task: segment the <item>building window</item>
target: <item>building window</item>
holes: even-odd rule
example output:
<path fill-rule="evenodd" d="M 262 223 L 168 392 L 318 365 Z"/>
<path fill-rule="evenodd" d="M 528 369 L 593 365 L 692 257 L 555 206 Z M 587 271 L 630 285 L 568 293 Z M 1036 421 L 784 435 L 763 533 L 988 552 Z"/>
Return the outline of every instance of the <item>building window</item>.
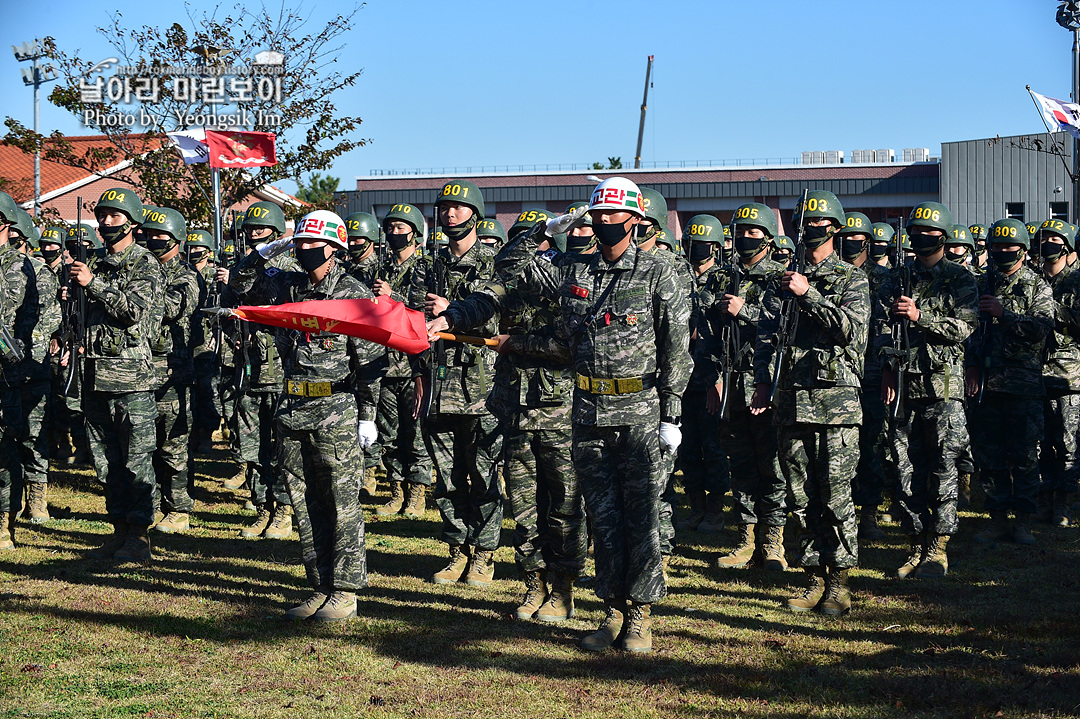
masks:
<path fill-rule="evenodd" d="M 1005 203 L 1005 217 L 1007 218 L 1019 220 L 1021 222 L 1025 222 L 1025 203 L 1019 202 L 1013 202 L 1011 203 Z"/>
<path fill-rule="evenodd" d="M 1068 222 L 1069 210 L 1069 202 L 1049 202 L 1050 212 L 1050 218 Z"/>

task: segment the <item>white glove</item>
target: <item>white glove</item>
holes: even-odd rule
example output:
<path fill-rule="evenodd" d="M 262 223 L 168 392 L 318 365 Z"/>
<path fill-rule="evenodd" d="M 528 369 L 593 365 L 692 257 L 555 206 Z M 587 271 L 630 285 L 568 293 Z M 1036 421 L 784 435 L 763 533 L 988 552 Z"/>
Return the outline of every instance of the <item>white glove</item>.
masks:
<path fill-rule="evenodd" d="M 680 445 L 682 440 L 682 434 L 678 425 L 665 422 L 660 422 L 659 427 L 659 442 L 662 453 L 676 451 Z"/>
<path fill-rule="evenodd" d="M 293 243 L 292 238 L 282 238 L 268 243 L 261 243 L 257 244 L 255 249 L 264 259 L 268 260 L 274 257 L 290 250 L 293 248 Z"/>
<path fill-rule="evenodd" d="M 585 215 L 588 210 L 587 206 L 583 205 L 566 214 L 561 215 L 550 219 L 546 221 L 546 225 L 545 234 L 550 237 L 566 232 Z"/>
<path fill-rule="evenodd" d="M 358 439 L 360 447 L 365 449 L 371 446 L 377 439 L 377 429 L 374 421 L 366 420 L 361 420 L 358 424 Z"/>

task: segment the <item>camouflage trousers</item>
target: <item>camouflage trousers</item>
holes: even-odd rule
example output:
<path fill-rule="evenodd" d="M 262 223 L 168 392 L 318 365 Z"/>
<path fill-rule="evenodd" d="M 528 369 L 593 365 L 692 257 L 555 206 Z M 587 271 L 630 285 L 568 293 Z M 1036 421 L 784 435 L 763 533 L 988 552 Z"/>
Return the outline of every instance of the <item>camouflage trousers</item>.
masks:
<path fill-rule="evenodd" d="M 279 392 L 246 391 L 242 394 L 230 430 L 234 462 L 244 464 L 252 503 L 262 507 L 270 498 L 282 506 L 292 503 L 278 464 L 274 441 L 275 427 L 275 409 L 279 396 Z"/>
<path fill-rule="evenodd" d="M 881 376 L 865 378 L 860 397 L 863 420 L 859 430 L 859 458 L 853 484 L 853 503 L 860 507 L 879 507 L 883 501 L 883 491 L 886 486 L 892 488 L 897 478 L 895 465 L 886 445 L 886 424 L 892 410 L 881 399 Z"/>
<path fill-rule="evenodd" d="M 1044 422 L 1043 399 L 986 391 L 977 411 L 977 432 L 973 438 L 973 447 L 985 495 L 984 508 L 990 512 L 1002 512 L 1033 513 L 1037 511 L 1037 498 L 1039 483 L 1038 458 L 1038 444 L 1043 436 Z"/>
<path fill-rule="evenodd" d="M 730 419 L 719 423 L 719 436 L 730 462 L 733 511 L 737 525 L 763 523 L 768 526 L 784 526 L 786 521 L 785 501 L 787 486 L 780 470 L 777 445 L 777 431 L 771 410 L 756 416 L 751 414 L 749 407 L 731 411 Z"/>
<path fill-rule="evenodd" d="M 678 498 L 676 488 L 675 472 L 679 457 L 679 451 L 662 453 L 660 460 L 660 475 L 662 479 L 662 489 L 658 502 L 658 529 L 662 556 L 672 556 L 675 551 L 675 546 Z"/>
<path fill-rule="evenodd" d="M 688 390 L 683 398 L 682 442 L 678 451 L 679 461 L 682 471 L 682 484 L 686 492 L 705 491 L 719 495 L 725 494 L 730 486 L 729 459 L 720 437 L 719 414 L 709 414 L 706 408 L 706 391 Z"/>
<path fill-rule="evenodd" d="M 163 513 L 176 512 L 189 513 L 193 511 L 194 505 L 191 495 L 194 483 L 188 469 L 189 438 L 191 425 L 188 402 L 190 387 L 176 384 L 171 380 L 154 392 L 157 411 L 156 428 L 157 445 L 153 455 L 153 464 L 161 499 L 160 506 Z"/>
<path fill-rule="evenodd" d="M 1080 454 L 1078 454 L 1078 433 L 1080 433 L 1080 394 L 1067 394 L 1060 396 L 1048 398 L 1044 401 L 1044 434 L 1041 442 L 1039 459 L 1041 478 L 1041 491 L 1057 491 L 1071 493 L 1076 493 L 1080 487 L 1077 482 L 1080 477 Z"/>
<path fill-rule="evenodd" d="M 52 403 L 50 378 L 28 380 L 22 386 L 21 398 L 22 428 L 20 439 L 20 457 L 23 473 L 23 478 L 26 483 L 48 483 L 48 477 L 50 448 L 47 429 Z"/>
<path fill-rule="evenodd" d="M 384 378 L 381 384 L 376 422 L 382 448 L 382 462 L 387 474 L 387 479 L 392 482 L 401 481 L 426 485 L 432 485 L 432 467 L 431 458 L 425 446 L 420 421 L 412 416 L 415 389 L 415 382 L 410 378 Z"/>
<path fill-rule="evenodd" d="M 655 421 L 647 421 L 636 426 L 599 427 L 575 424 L 573 428 L 573 454 L 574 464 L 592 523 L 596 569 L 595 593 L 599 599 L 627 599 L 642 603 L 654 603 L 666 595 L 660 546 L 658 501 L 664 486 L 663 468 Z"/>
<path fill-rule="evenodd" d="M 504 429 L 503 438 L 504 475 L 511 508 L 516 526 L 513 537 L 516 565 L 523 572 L 545 569 L 577 577 L 583 569 L 586 549 L 585 527 L 580 488 L 573 465 L 571 428 L 557 430 L 534 430 Z"/>
<path fill-rule="evenodd" d="M 23 488 L 23 469 L 19 457 L 19 440 L 23 425 L 21 401 L 21 388 L 18 384 L 13 386 L 0 381 L 0 513 L 21 511 Z"/>
<path fill-rule="evenodd" d="M 502 438 L 498 421 L 491 415 L 457 415 L 441 414 L 431 416 L 424 422 L 424 440 L 436 473 L 434 497 L 443 519 L 441 540 L 452 546 L 467 545 L 484 550 L 495 550 L 499 547 L 503 508 L 503 501 L 499 485 L 497 468 L 502 449 Z"/>
<path fill-rule="evenodd" d="M 147 527 L 153 523 L 156 486 L 153 465 L 153 455 L 156 444 L 156 421 L 157 409 L 153 392 L 109 393 L 86 390 L 83 394 L 83 404 L 91 447 L 99 479 L 105 484 L 106 511 L 111 521 L 124 520 L 134 526 Z"/>
<path fill-rule="evenodd" d="M 895 488 L 894 516 L 899 513 L 902 530 L 911 536 L 925 532 L 935 535 L 954 535 L 958 529 L 957 509 L 958 483 L 956 460 L 967 436 L 963 403 L 957 399 L 932 401 L 905 401 L 902 416 L 889 421 L 890 460 L 898 467 L 898 482 Z"/>
<path fill-rule="evenodd" d="M 50 428 L 53 443 L 58 446 L 66 443 L 65 435 L 70 433 L 72 441 L 76 450 L 81 448 L 88 449 L 89 445 L 87 434 L 85 417 L 82 410 L 82 401 L 77 390 L 74 397 L 65 396 L 66 377 L 59 373 L 59 366 L 54 364 L 53 368 L 52 385 L 53 400 L 50 415 Z M 75 390 L 79 389 L 76 383 Z"/>
<path fill-rule="evenodd" d="M 828 568 L 843 569 L 858 566 L 858 556 L 856 516 L 851 493 L 852 480 L 858 461 L 858 427 L 808 424 L 781 425 L 778 436 L 779 463 L 787 482 L 791 508 L 804 518 L 805 530 L 800 536 L 800 566 L 808 568 Z"/>
<path fill-rule="evenodd" d="M 218 365 L 216 361 L 200 361 L 195 362 L 197 380 L 191 395 L 192 417 L 192 427 L 212 431 L 217 430 L 220 424 L 221 416 L 218 403 Z"/>
<path fill-rule="evenodd" d="M 965 405 L 964 411 L 965 415 L 965 424 L 962 439 L 962 445 L 956 460 L 957 471 L 961 473 L 973 474 L 976 470 L 972 449 L 971 433 L 970 429 L 973 425 L 974 420 L 971 406 Z"/>
<path fill-rule="evenodd" d="M 322 398 L 284 398 L 278 409 L 277 419 L 279 443 L 277 461 L 288 489 L 299 535 L 302 558 L 310 587 L 353 592 L 368 586 L 364 521 L 359 499 L 359 476 L 357 472 L 362 456 L 357 440 L 358 417 L 355 402 L 342 402 L 339 395 Z M 294 422 L 290 416 L 294 406 L 302 404 L 308 417 L 318 402 L 329 407 L 322 422 Z"/>

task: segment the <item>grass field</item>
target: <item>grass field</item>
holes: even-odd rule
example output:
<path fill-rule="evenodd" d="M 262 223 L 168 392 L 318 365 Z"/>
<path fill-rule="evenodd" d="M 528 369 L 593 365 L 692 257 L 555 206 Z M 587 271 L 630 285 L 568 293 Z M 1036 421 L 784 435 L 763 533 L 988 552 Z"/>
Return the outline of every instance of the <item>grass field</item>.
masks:
<path fill-rule="evenodd" d="M 951 574 L 940 581 L 891 580 L 887 571 L 904 561 L 904 540 L 896 526 L 886 527 L 889 540 L 862 548 L 862 568 L 852 574 L 855 608 L 843 620 L 788 613 L 780 604 L 803 579 L 800 571 L 772 575 L 747 569 L 722 576 L 708 565 L 717 552 L 731 546 L 732 535 L 686 534 L 671 565 L 668 598 L 654 608 L 655 651 L 650 655 L 585 654 L 576 643 L 603 615 L 586 582 L 577 594 L 578 616 L 559 626 L 511 619 L 521 588 L 509 546 L 497 551 L 496 584 L 491 590 L 430 585 L 423 580 L 446 563 L 436 510 L 419 520 L 366 518 L 370 587 L 361 594 L 359 619 L 338 625 L 289 624 L 280 619 L 285 608 L 307 597 L 297 541 L 240 540 L 237 529 L 250 520 L 241 495 L 220 485 L 235 469 L 221 458 L 197 460 L 197 509 L 190 534 L 156 537 L 152 565 L 120 565 L 82 558 L 111 531 L 103 519 L 104 500 L 89 471 L 58 472 L 49 503 L 66 517 L 35 527 L 19 521 L 16 551 L 0 555 L 0 717 L 902 717 L 1080 717 L 1080 530 L 1039 527 L 1037 548 L 981 547 L 969 539 L 987 520 L 984 514 L 963 514 L 960 534 L 950 546 Z"/>

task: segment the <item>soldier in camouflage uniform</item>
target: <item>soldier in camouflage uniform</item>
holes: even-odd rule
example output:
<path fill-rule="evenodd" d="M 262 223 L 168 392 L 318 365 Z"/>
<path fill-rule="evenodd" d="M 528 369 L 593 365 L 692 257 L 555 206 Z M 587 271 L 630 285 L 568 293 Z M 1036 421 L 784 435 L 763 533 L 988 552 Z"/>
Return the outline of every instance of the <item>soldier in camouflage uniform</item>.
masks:
<path fill-rule="evenodd" d="M 497 420 L 487 411 L 486 402 L 494 374 L 494 354 L 489 349 L 466 344 L 438 342 L 424 357 L 435 377 L 424 388 L 430 392 L 429 411 L 424 423 L 424 438 L 436 472 L 435 499 L 443 519 L 442 539 L 448 546 L 450 562 L 431 578 L 436 583 L 453 583 L 463 580 L 473 586 L 489 586 L 494 575 L 494 552 L 500 542 L 503 502 L 498 481 L 497 464 L 502 444 Z M 415 274 L 414 282 L 425 281 L 425 310 L 430 319 L 441 313 L 452 300 L 462 299 L 488 282 L 494 274 L 494 252 L 476 240 L 475 227 L 484 217 L 483 197 L 478 187 L 467 181 L 446 182 L 436 200 L 439 224 L 449 243 L 438 251 L 431 274 L 425 278 Z M 492 336 L 497 332 L 493 320 L 480 327 L 460 329 L 470 335 Z"/>
<path fill-rule="evenodd" d="M 275 413 L 280 443 L 277 460 L 286 479 L 299 527 L 301 551 L 309 582 L 314 591 L 312 596 L 286 613 L 289 618 L 336 622 L 357 616 L 356 592 L 367 585 L 366 553 L 357 468 L 362 460 L 362 449 L 374 441 L 377 382 L 359 380 L 373 376 L 364 365 L 385 361 L 385 349 L 373 343 L 327 331 L 311 332 L 280 329 L 274 331 L 285 371 L 284 391 Z M 320 209 L 301 218 L 293 237 L 258 245 L 258 250 L 239 262 L 229 282 L 244 301 L 259 304 L 372 297 L 371 291 L 345 272 L 333 257 L 334 250 L 348 247 L 344 223 L 336 214 Z M 304 271 L 283 271 L 267 263 L 267 259 L 288 249 L 292 239 L 297 262 Z"/>
<path fill-rule="evenodd" d="M 634 226 L 646 216 L 640 189 L 626 178 L 608 178 L 594 189 L 590 206 L 594 230 L 602 250 L 594 255 L 565 255 L 545 263 L 534 254 L 545 233 L 527 233 L 500 258 L 501 263 L 514 256 L 532 259 L 519 273 L 500 264 L 500 276 L 516 276 L 519 290 L 541 297 L 558 297 L 562 317 L 556 329 L 569 345 L 577 384 L 572 412 L 574 465 L 592 519 L 596 561 L 596 595 L 606 603 L 606 615 L 598 630 L 581 642 L 584 649 L 600 652 L 618 643 L 627 651 L 646 652 L 652 650 L 651 605 L 667 593 L 661 558 L 658 499 L 666 483 L 664 454 L 675 453 L 680 442 L 681 397 L 692 369 L 688 350 L 689 302 L 680 291 L 670 261 L 641 251 L 633 240 Z M 564 231 L 572 215 L 556 219 L 548 232 Z"/>
<path fill-rule="evenodd" d="M 985 271 L 988 267 L 987 236 L 988 238 L 987 228 L 979 224 L 974 224 L 969 226 L 970 237 L 974 243 L 974 259 L 973 263 L 977 269 Z"/>
<path fill-rule="evenodd" d="M 47 496 L 49 461 L 49 439 L 47 429 L 52 404 L 51 381 L 50 342 L 60 326 L 61 317 L 58 299 L 58 281 L 44 261 L 30 254 L 31 250 L 38 247 L 36 230 L 29 215 L 20 209 L 18 222 L 14 228 L 20 237 L 15 246 L 29 259 L 34 274 L 35 292 L 29 294 L 38 302 L 32 313 L 35 319 L 31 345 L 26 348 L 26 356 L 21 371 L 23 378 L 21 401 L 23 424 L 20 440 L 20 448 L 24 482 L 27 489 L 27 515 L 31 522 L 37 524 L 48 521 Z M 59 250 L 59 242 L 52 243 Z"/>
<path fill-rule="evenodd" d="M 82 360 L 82 398 L 92 450 L 99 475 L 106 485 L 106 509 L 114 534 L 103 546 L 89 553 L 93 557 L 143 561 L 152 558 L 148 530 L 154 519 L 155 483 L 153 461 L 157 409 L 153 392 L 155 381 L 150 342 L 156 335 L 160 316 L 153 316 L 164 295 L 164 279 L 159 262 L 150 252 L 134 243 L 132 230 L 142 218 L 142 203 L 130 188 L 112 188 L 103 193 L 94 210 L 107 251 L 105 258 L 95 258 L 87 265 L 75 260 L 70 267 L 71 278 L 86 292 L 87 345 Z"/>
<path fill-rule="evenodd" d="M 195 373 L 195 385 L 192 390 L 191 401 L 192 430 L 191 443 L 192 453 L 208 455 L 212 449 L 212 433 L 220 427 L 221 417 L 216 396 L 219 366 L 220 336 L 217 319 L 208 314 L 196 310 L 192 318 L 191 333 L 191 344 Z M 216 250 L 213 236 L 207 230 L 191 230 L 183 244 L 182 252 L 186 260 L 196 272 L 199 286 L 198 310 L 220 304 L 220 287 L 214 276 L 216 269 L 212 261 Z"/>
<path fill-rule="evenodd" d="M 784 545 L 786 483 L 780 471 L 777 452 L 777 432 L 772 411 L 753 415 L 749 403 L 754 390 L 754 349 L 764 294 L 769 285 L 778 281 L 785 267 L 768 256 L 778 228 L 774 210 L 760 203 L 748 203 L 733 213 L 735 261 L 709 276 L 700 294 L 698 341 L 694 348 L 695 370 L 707 388 L 706 413 L 719 420 L 719 440 L 730 461 L 734 517 L 739 531 L 738 543 L 730 552 L 717 558 L 716 565 L 722 569 L 747 567 L 757 554 L 759 567 L 779 572 L 787 568 Z M 707 215 L 692 217 L 686 229 L 694 241 L 693 248 L 718 235 L 719 222 Z M 725 390 L 728 401 L 721 411 Z"/>
<path fill-rule="evenodd" d="M 886 408 L 881 401 L 881 365 L 869 339 L 861 382 L 862 390 L 860 396 L 863 418 L 860 428 L 860 447 L 859 462 L 853 482 L 853 502 L 860 509 L 858 539 L 870 541 L 883 539 L 885 535 L 878 525 L 877 511 L 882 502 L 886 465 L 882 460 L 884 452 Z M 889 273 L 888 268 L 868 259 L 871 240 L 892 239 L 893 229 L 887 225 L 888 231 L 874 227 L 863 212 L 846 213 L 845 224 L 837 234 L 840 244 L 840 255 L 843 260 L 862 269 L 868 278 L 870 297 L 876 297 L 875 293 Z M 875 336 L 873 326 L 868 336 Z"/>
<path fill-rule="evenodd" d="M 420 519 L 426 510 L 426 493 L 432 482 L 432 461 L 425 446 L 416 398 L 423 395 L 421 369 L 408 356 L 398 350 L 388 350 L 388 369 L 382 380 L 376 421 L 382 450 L 382 460 L 391 490 L 391 499 L 375 511 L 382 517 L 400 513 L 409 518 Z M 373 289 L 377 297 L 388 296 L 397 301 L 406 303 L 411 309 L 423 311 L 424 297 L 432 265 L 431 259 L 420 255 L 418 243 L 423 240 L 425 223 L 420 211 L 410 204 L 395 204 L 383 219 L 385 240 L 391 253 L 380 268 Z"/>
<path fill-rule="evenodd" d="M 525 576 L 525 595 L 515 614 L 517 618 L 559 623 L 574 616 L 573 583 L 580 574 L 585 561 L 585 527 L 581 494 L 572 460 L 570 405 L 574 384 L 568 348 L 554 333 L 561 314 L 558 303 L 549 297 L 530 297 L 514 288 L 515 277 L 502 277 L 503 282 L 490 284 L 465 299 L 452 302 L 437 321 L 448 328 L 480 325 L 499 313 L 500 330 L 495 382 L 487 405 L 502 424 L 506 488 L 515 522 L 514 544 L 516 564 Z M 559 233 L 537 247 L 542 262 L 553 263 L 565 252 L 565 234 Z"/>
<path fill-rule="evenodd" d="M 497 219 L 491 218 L 486 218 L 477 225 L 477 235 L 480 242 L 491 247 L 496 253 L 507 241 L 507 234 L 501 223 Z"/>
<path fill-rule="evenodd" d="M 180 255 L 180 248 L 187 235 L 186 220 L 173 208 L 158 208 L 146 214 L 141 227 L 148 249 L 159 261 L 163 275 L 163 291 L 159 331 L 151 339 L 151 351 L 155 374 L 155 399 L 157 407 L 157 445 L 154 455 L 154 466 L 161 495 L 161 510 L 165 515 L 153 528 L 161 533 L 180 533 L 190 529 L 190 515 L 194 507 L 190 492 L 195 483 L 188 469 L 189 435 L 191 426 L 190 392 L 196 378 L 190 341 L 192 324 L 199 297 L 199 277 Z"/>
<path fill-rule="evenodd" d="M 910 550 L 907 559 L 897 570 L 897 577 L 944 577 L 948 570 L 947 543 L 958 528 L 956 509 L 958 492 L 957 458 L 967 437 L 961 389 L 963 382 L 964 344 L 977 324 L 977 289 L 973 275 L 958 264 L 944 260 L 946 241 L 952 237 L 952 213 L 939 202 L 924 202 L 912 209 L 906 226 L 917 260 L 904 271 L 894 269 L 878 289 L 873 326 L 876 333 L 873 344 L 882 360 L 880 400 L 890 409 L 888 427 L 891 456 L 899 471 L 893 515 L 900 514 L 901 527 L 909 537 Z M 903 386 L 899 386 L 899 368 L 905 369 Z"/>
<path fill-rule="evenodd" d="M 1080 432 L 1080 346 L 1075 338 L 1080 335 L 1080 273 L 1067 267 L 1068 256 L 1075 246 L 1077 226 L 1060 220 L 1046 220 L 1039 229 L 1040 254 L 1043 264 L 1043 277 L 1053 292 L 1055 317 L 1054 330 L 1048 337 L 1046 358 L 1043 368 L 1043 381 L 1047 392 L 1044 406 L 1045 432 L 1040 443 L 1040 515 L 1045 511 L 1044 519 L 1058 526 L 1068 526 L 1070 522 L 1070 509 L 1078 488 L 1080 476 L 1080 458 L 1077 445 Z"/>
<path fill-rule="evenodd" d="M 1025 225 L 1015 219 L 996 221 L 987 231 L 992 265 L 978 280 L 981 313 L 979 330 L 969 340 L 966 362 L 967 395 L 977 398 L 983 388 L 972 441 L 985 495 L 985 507 L 991 517 L 988 528 L 974 536 L 977 542 L 991 544 L 1010 537 L 1019 544 L 1035 544 L 1029 525 L 1036 506 L 1039 482 L 1037 447 L 1043 436 L 1044 420 L 1043 402 L 1045 395 L 1042 364 L 1046 340 L 1054 328 L 1055 307 L 1051 289 L 1033 270 L 1023 265 L 1023 256 L 1031 243 Z M 1008 511 L 1016 513 L 1015 525 L 1009 527 Z"/>
<path fill-rule="evenodd" d="M 864 272 L 838 258 L 833 251 L 833 235 L 846 224 L 844 210 L 834 195 L 826 191 L 810 191 L 803 206 L 797 206 L 794 217 L 803 219 L 802 238 L 806 253 L 805 274 L 787 270 L 780 281 L 771 283 L 764 297 L 754 357 L 756 387 L 750 412 L 760 414 L 768 408 L 774 371 L 780 370 L 773 407 L 779 427 L 779 458 L 794 512 L 803 511 L 807 532 L 802 542 L 800 563 L 809 577 L 805 592 L 788 600 L 788 609 L 842 615 L 851 608 L 846 573 L 858 563 L 855 511 L 851 494 L 851 479 L 858 463 L 858 429 L 862 416 L 858 395 L 870 313 L 868 283 Z M 777 330 L 787 302 L 798 317 L 797 330 L 779 354 Z"/>
<path fill-rule="evenodd" d="M 591 216 L 586 214 L 570 229 L 567 235 L 567 252 L 574 254 L 589 254 L 595 252 L 597 244 L 595 238 Z M 570 213 L 581 207 L 588 207 L 588 202 L 574 202 L 566 208 L 565 213 Z"/>
<path fill-rule="evenodd" d="M 970 507 L 972 478 L 976 470 L 971 448 L 970 434 L 968 429 L 972 424 L 973 403 L 965 403 L 965 425 L 961 428 L 955 428 L 960 435 L 961 448 L 956 460 L 958 476 L 958 489 L 957 508 L 961 510 Z M 966 269 L 975 277 L 983 274 L 983 269 L 977 266 L 975 255 L 975 245 L 968 227 L 954 223 L 952 234 L 945 244 L 945 259 L 958 264 Z"/>

